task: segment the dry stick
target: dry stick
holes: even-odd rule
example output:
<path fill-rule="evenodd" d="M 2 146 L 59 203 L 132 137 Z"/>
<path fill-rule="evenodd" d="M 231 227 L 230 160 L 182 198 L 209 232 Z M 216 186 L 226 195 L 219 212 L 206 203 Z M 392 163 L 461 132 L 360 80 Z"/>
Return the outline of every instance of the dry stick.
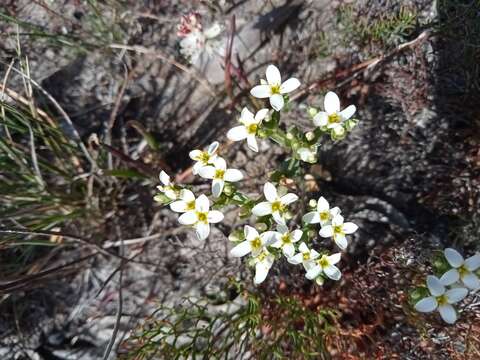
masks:
<path fill-rule="evenodd" d="M 34 86 L 48 98 L 57 109 L 63 117 L 79 145 L 82 151 L 92 166 L 92 170 L 98 169 L 98 166 L 96 162 L 90 154 L 84 143 L 82 142 L 81 138 L 72 121 L 68 115 L 63 109 L 60 105 L 51 94 L 46 91 L 43 87 L 34 80 L 27 76 L 19 70 L 15 68 L 11 68 L 16 72 L 22 76 L 26 77 Z"/>
<path fill-rule="evenodd" d="M 230 107 L 233 108 L 235 104 L 234 101 L 235 99 L 233 95 L 232 83 L 231 74 L 231 58 L 232 50 L 234 39 L 236 29 L 235 20 L 235 15 L 232 15 L 231 19 L 230 28 L 230 35 L 227 40 L 227 50 L 225 54 L 225 61 L 224 59 L 225 67 L 224 72 L 225 84 L 225 88 L 228 95 L 232 102 Z"/>
<path fill-rule="evenodd" d="M 119 44 L 111 44 L 109 48 L 116 49 L 121 49 L 140 53 L 153 56 L 156 58 L 163 60 L 183 71 L 199 82 L 212 96 L 216 96 L 215 90 L 208 80 L 203 77 L 192 69 L 178 62 L 171 57 L 164 54 L 157 50 L 150 49 L 140 46 L 131 46 Z"/>

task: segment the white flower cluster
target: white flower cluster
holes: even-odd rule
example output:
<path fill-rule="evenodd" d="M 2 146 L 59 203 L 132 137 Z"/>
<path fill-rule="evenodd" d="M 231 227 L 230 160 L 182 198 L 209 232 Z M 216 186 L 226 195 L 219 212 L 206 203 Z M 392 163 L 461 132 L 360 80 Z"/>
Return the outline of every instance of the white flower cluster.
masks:
<path fill-rule="evenodd" d="M 327 278 L 338 281 L 341 277 L 341 272 L 335 265 L 340 261 L 341 253 L 329 255 L 309 248 L 307 244 L 312 241 L 312 227 L 316 224 L 320 224 L 319 236 L 326 238 L 331 238 L 343 252 L 347 247 L 346 235 L 354 233 L 358 227 L 350 222 L 345 222 L 338 207 L 331 208 L 325 198 L 321 197 L 315 204 L 315 210 L 303 215 L 303 228 L 290 228 L 287 223 L 293 216 L 288 207 L 300 198 L 294 193 L 287 193 L 270 182 L 264 185 L 264 201 L 254 201 L 237 191 L 233 184 L 243 179 L 243 173 L 236 169 L 228 168 L 225 160 L 218 155 L 219 143 L 215 141 L 204 150 L 193 150 L 188 154 L 194 162 L 192 173 L 210 181 L 214 207 L 234 204 L 258 218 L 257 227 L 265 230 L 260 233 L 255 227 L 245 225 L 239 236 L 229 236 L 237 243 L 230 253 L 235 257 L 241 257 L 250 254 L 250 264 L 256 268 L 254 283 L 259 284 L 264 281 L 275 260 L 283 254 L 291 264 L 302 264 L 306 272 L 306 277 L 320 284 Z M 259 149 L 257 139 L 259 132 L 263 128 L 262 137 L 269 137 L 292 150 L 293 155 L 297 154 L 303 161 L 314 162 L 318 139 L 328 126 L 335 130 L 335 124 L 340 124 L 354 114 L 355 108 L 351 106 L 340 113 L 338 97 L 330 91 L 325 98 L 327 122 L 325 126 L 321 113 L 317 114 L 316 124 L 326 128 L 315 134 L 284 133 L 279 126 L 280 112 L 288 100 L 287 94 L 298 88 L 301 84 L 295 77 L 282 82 L 279 70 L 273 65 L 268 65 L 266 72 L 266 79 L 252 89 L 250 94 L 259 98 L 268 98 L 273 111 L 271 118 L 267 119 L 271 110 L 266 108 L 260 110 L 254 114 L 245 107 L 241 112 L 239 121 L 241 125 L 228 130 L 227 137 L 233 141 L 246 140 L 249 148 L 256 153 Z M 161 185 L 157 187 L 160 192 L 154 199 L 164 204 L 168 204 L 173 211 L 181 214 L 178 219 L 180 224 L 193 227 L 200 241 L 206 239 L 210 232 L 210 225 L 222 221 L 224 216 L 219 210 L 210 210 L 211 204 L 207 196 L 203 194 L 196 198 L 193 191 L 172 183 L 169 176 L 163 170 L 160 175 Z M 186 35 L 201 30 L 197 16 L 186 18 L 182 31 Z M 262 121 L 270 121 L 264 126 Z M 315 149 L 314 155 L 311 149 Z"/>
<path fill-rule="evenodd" d="M 469 290 L 474 291 L 480 289 L 480 281 L 475 271 L 480 268 L 480 254 L 478 253 L 465 260 L 459 252 L 451 248 L 444 249 L 444 256 L 451 268 L 447 271 L 439 278 L 432 275 L 427 276 L 426 283 L 430 296 L 424 298 L 415 304 L 415 310 L 426 313 L 438 310 L 443 320 L 450 324 L 456 323 L 457 318 L 457 314 L 453 304 L 460 302 L 468 295 Z"/>

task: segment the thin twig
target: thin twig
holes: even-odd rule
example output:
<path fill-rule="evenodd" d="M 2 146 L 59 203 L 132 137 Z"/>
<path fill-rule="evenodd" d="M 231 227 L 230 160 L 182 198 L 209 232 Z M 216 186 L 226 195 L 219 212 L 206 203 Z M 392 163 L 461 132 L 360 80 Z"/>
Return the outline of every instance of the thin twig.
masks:
<path fill-rule="evenodd" d="M 199 82 L 212 96 L 216 96 L 215 90 L 208 80 L 201 76 L 194 70 L 178 62 L 172 58 L 162 53 L 158 50 L 149 49 L 141 46 L 131 46 L 119 44 L 111 44 L 109 48 L 117 49 L 121 49 L 140 53 L 153 56 L 156 58 L 163 60 L 183 71 Z"/>

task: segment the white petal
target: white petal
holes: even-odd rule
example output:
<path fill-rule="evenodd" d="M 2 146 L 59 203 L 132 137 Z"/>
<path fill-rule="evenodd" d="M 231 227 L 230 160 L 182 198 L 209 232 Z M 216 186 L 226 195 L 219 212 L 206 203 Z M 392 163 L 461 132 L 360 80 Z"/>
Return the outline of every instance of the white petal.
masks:
<path fill-rule="evenodd" d="M 324 103 L 324 107 L 325 111 L 329 114 L 332 114 L 340 111 L 340 102 L 339 98 L 335 93 L 330 91 L 325 96 Z"/>
<path fill-rule="evenodd" d="M 243 241 L 230 250 L 230 254 L 235 257 L 242 257 L 251 252 L 251 246 L 249 241 Z"/>
<path fill-rule="evenodd" d="M 282 83 L 282 84 L 280 87 L 280 92 L 281 94 L 285 94 L 291 92 L 295 90 L 300 86 L 300 82 L 298 79 L 294 78 L 291 78 Z"/>
<path fill-rule="evenodd" d="M 203 35 L 204 33 L 205 37 L 210 39 L 215 37 L 219 35 L 222 29 L 222 27 L 217 23 L 215 23 L 204 31 L 203 30 Z"/>
<path fill-rule="evenodd" d="M 449 324 L 451 324 L 455 323 L 457 319 L 457 315 L 455 310 L 452 305 L 448 304 L 446 305 L 442 305 L 438 307 L 438 310 L 443 320 Z"/>
<path fill-rule="evenodd" d="M 197 222 L 197 216 L 195 211 L 188 211 L 180 216 L 178 219 L 179 223 L 183 225 L 191 225 Z"/>
<path fill-rule="evenodd" d="M 462 265 L 464 261 L 463 257 L 459 252 L 454 249 L 450 248 L 445 248 L 444 253 L 446 259 L 452 267 L 458 268 Z"/>
<path fill-rule="evenodd" d="M 315 224 L 320 222 L 320 216 L 318 212 L 317 211 L 313 211 L 306 214 L 302 217 L 303 222 L 304 222 L 308 224 Z"/>
<path fill-rule="evenodd" d="M 201 157 L 202 153 L 203 153 L 202 151 L 197 149 L 198 150 L 193 150 L 189 152 L 189 157 L 193 160 L 198 161 L 199 157 Z"/>
<path fill-rule="evenodd" d="M 332 224 L 335 226 L 338 226 L 343 225 L 344 221 L 344 220 L 343 216 L 339 215 L 335 216 L 332 220 Z"/>
<path fill-rule="evenodd" d="M 341 253 L 336 253 L 329 256 L 327 256 L 329 263 L 333 265 L 337 263 L 341 260 Z"/>
<path fill-rule="evenodd" d="M 330 207 L 328 202 L 324 197 L 320 197 L 318 200 L 317 205 L 317 211 L 319 212 L 323 212 L 328 211 Z"/>
<path fill-rule="evenodd" d="M 307 271 L 306 276 L 307 279 L 312 280 L 314 279 L 322 273 L 322 268 L 319 266 L 317 265 L 312 267 Z"/>
<path fill-rule="evenodd" d="M 303 254 L 301 253 L 299 253 L 287 259 L 288 262 L 295 265 L 299 264 L 303 262 Z"/>
<path fill-rule="evenodd" d="M 216 157 L 213 163 L 214 163 L 215 168 L 221 170 L 226 170 L 226 162 L 224 158 L 220 157 Z"/>
<path fill-rule="evenodd" d="M 270 99 L 270 104 L 274 110 L 279 111 L 283 108 L 284 104 L 284 99 L 282 95 L 280 94 L 274 94 L 270 96 L 269 101 Z"/>
<path fill-rule="evenodd" d="M 285 220 L 281 214 L 277 211 L 273 212 L 272 211 L 272 216 L 274 220 L 277 224 L 286 224 Z"/>
<path fill-rule="evenodd" d="M 281 197 L 280 200 L 283 205 L 288 205 L 298 200 L 299 197 L 295 194 L 291 193 L 287 193 L 287 194 Z"/>
<path fill-rule="evenodd" d="M 204 167 L 205 166 L 202 162 L 198 162 L 194 164 L 193 169 L 192 171 L 194 175 L 197 175 L 200 169 Z"/>
<path fill-rule="evenodd" d="M 263 233 L 260 236 L 263 245 L 268 246 L 270 245 L 277 240 L 278 236 L 278 233 L 274 231 L 267 231 Z"/>
<path fill-rule="evenodd" d="M 167 174 L 162 170 L 159 175 L 159 178 L 162 184 L 168 186 L 166 185 L 170 185 L 170 178 L 168 174 Z"/>
<path fill-rule="evenodd" d="M 242 110 L 241 115 L 241 122 L 247 125 L 254 123 L 254 115 L 248 108 L 244 107 Z"/>
<path fill-rule="evenodd" d="M 232 141 L 239 141 L 247 138 L 248 134 L 246 127 L 244 125 L 240 125 L 231 129 L 227 132 L 227 138 Z"/>
<path fill-rule="evenodd" d="M 282 243 L 283 244 L 281 240 L 279 239 L 276 240 L 276 241 L 271 244 L 271 246 L 275 248 L 279 248 L 282 247 Z"/>
<path fill-rule="evenodd" d="M 278 196 L 276 188 L 272 183 L 268 182 L 264 184 L 264 193 L 265 197 L 269 202 L 273 202 L 277 200 Z"/>
<path fill-rule="evenodd" d="M 255 152 L 258 152 L 259 148 L 258 147 L 257 141 L 255 135 L 251 134 L 247 136 L 247 144 L 250 149 Z"/>
<path fill-rule="evenodd" d="M 470 257 L 465 260 L 465 266 L 468 270 L 473 271 L 477 270 L 480 266 L 480 254 L 476 254 Z"/>
<path fill-rule="evenodd" d="M 343 122 L 351 118 L 354 114 L 356 110 L 356 108 L 354 105 L 350 105 L 339 113 Z"/>
<path fill-rule="evenodd" d="M 187 204 L 185 201 L 181 200 L 180 201 L 176 201 L 170 204 L 170 207 L 172 211 L 180 213 L 183 213 L 187 211 Z"/>
<path fill-rule="evenodd" d="M 449 304 L 453 304 L 459 302 L 465 298 L 468 294 L 468 289 L 464 288 L 453 288 L 447 291 L 446 290 L 445 295 Z"/>
<path fill-rule="evenodd" d="M 210 204 L 208 199 L 206 195 L 202 194 L 196 199 L 195 204 L 195 209 L 199 212 L 207 212 L 209 209 Z"/>
<path fill-rule="evenodd" d="M 341 278 L 341 271 L 334 265 L 329 265 L 324 268 L 323 271 L 330 279 L 337 281 Z"/>
<path fill-rule="evenodd" d="M 334 237 L 334 241 L 338 247 L 342 250 L 344 250 L 347 248 L 348 244 L 348 242 L 345 236 L 343 235 L 337 235 Z"/>
<path fill-rule="evenodd" d="M 319 234 L 320 236 L 325 238 L 330 237 L 332 237 L 334 233 L 333 228 L 331 225 L 327 225 L 327 226 L 322 227 L 319 232 Z"/>
<path fill-rule="evenodd" d="M 229 182 L 235 182 L 239 181 L 243 179 L 243 175 L 242 172 L 236 169 L 228 169 L 225 171 L 224 178 L 225 180 Z"/>
<path fill-rule="evenodd" d="M 340 208 L 338 207 L 333 207 L 335 208 L 330 209 L 330 213 L 332 217 L 332 218 L 338 216 L 341 212 Z"/>
<path fill-rule="evenodd" d="M 313 121 L 314 125 L 318 127 L 323 127 L 327 125 L 328 123 L 328 115 L 326 112 L 322 111 L 320 111 L 314 116 Z"/>
<path fill-rule="evenodd" d="M 247 225 L 245 225 L 244 230 L 244 234 L 246 239 L 248 240 L 252 240 L 260 236 L 257 230 L 251 226 Z"/>
<path fill-rule="evenodd" d="M 166 189 L 164 192 L 165 195 L 169 198 L 173 200 L 177 199 L 177 194 L 174 190 L 170 189 Z"/>
<path fill-rule="evenodd" d="M 295 248 L 293 244 L 289 243 L 291 244 L 285 244 L 282 249 L 284 254 L 287 258 L 293 256 L 295 252 Z"/>
<path fill-rule="evenodd" d="M 415 304 L 415 310 L 419 311 L 420 312 L 431 312 L 436 309 L 438 304 L 435 297 L 431 296 L 421 300 Z"/>
<path fill-rule="evenodd" d="M 345 223 L 344 223 L 342 228 L 346 235 L 347 234 L 351 234 L 355 232 L 358 228 L 359 227 L 355 224 L 351 222 L 347 222 Z"/>
<path fill-rule="evenodd" d="M 279 69 L 274 65 L 269 65 L 266 70 L 266 77 L 268 84 L 273 85 L 280 85 L 281 83 L 281 77 Z"/>
<path fill-rule="evenodd" d="M 214 210 L 210 210 L 207 216 L 208 223 L 217 223 L 223 220 L 224 216 L 220 211 Z"/>
<path fill-rule="evenodd" d="M 215 167 L 211 166 L 203 166 L 199 169 L 198 170 L 198 175 L 206 179 L 213 179 L 213 178 L 215 174 Z"/>
<path fill-rule="evenodd" d="M 462 281 L 464 285 L 473 290 L 476 290 L 480 288 L 480 281 L 478 277 L 473 273 L 469 273 L 462 276 Z"/>
<path fill-rule="evenodd" d="M 299 247 L 299 251 L 303 252 L 301 253 L 309 252 L 309 250 L 307 246 L 304 242 L 302 242 Z"/>
<path fill-rule="evenodd" d="M 460 276 L 458 271 L 455 269 L 451 269 L 442 275 L 440 279 L 441 284 L 445 286 L 449 286 L 455 283 L 459 280 Z"/>
<path fill-rule="evenodd" d="M 190 202 L 195 200 L 195 196 L 193 192 L 190 190 L 186 189 L 182 189 L 180 194 L 180 198 L 185 202 Z"/>
<path fill-rule="evenodd" d="M 212 155 L 216 153 L 218 149 L 219 145 L 219 142 L 217 141 L 215 141 L 209 145 L 207 150 L 208 154 Z"/>
<path fill-rule="evenodd" d="M 254 283 L 257 284 L 259 284 L 263 282 L 268 274 L 270 267 L 267 266 L 263 263 L 257 263 L 256 266 L 256 271 L 254 279 Z"/>
<path fill-rule="evenodd" d="M 294 242 L 298 242 L 301 238 L 303 234 L 303 232 L 302 231 L 297 229 L 292 232 L 292 241 Z"/>
<path fill-rule="evenodd" d="M 210 225 L 207 223 L 200 222 L 195 225 L 196 234 L 199 240 L 204 240 L 209 236 L 210 230 Z"/>
<path fill-rule="evenodd" d="M 225 184 L 224 180 L 216 179 L 215 178 L 212 182 L 212 192 L 213 196 L 218 198 L 221 194 L 223 192 L 224 184 Z"/>
<path fill-rule="evenodd" d="M 253 96 L 257 98 L 269 98 L 271 95 L 271 89 L 269 85 L 258 85 L 251 89 L 250 94 Z"/>
<path fill-rule="evenodd" d="M 272 211 L 271 203 L 267 202 L 262 202 L 254 206 L 253 210 L 252 208 L 252 213 L 256 216 L 260 217 L 261 216 L 269 215 L 273 212 Z"/>
<path fill-rule="evenodd" d="M 280 234 L 284 234 L 288 232 L 289 231 L 287 226 L 282 224 L 278 224 L 277 227 L 277 229 Z"/>
<path fill-rule="evenodd" d="M 267 108 L 263 108 L 258 111 L 255 116 L 255 121 L 256 123 L 260 123 L 267 115 L 269 111 L 269 109 Z"/>
<path fill-rule="evenodd" d="M 429 275 L 427 277 L 427 286 L 432 296 L 439 296 L 444 294 L 445 292 L 445 288 L 441 283 L 439 279 L 435 276 Z"/>

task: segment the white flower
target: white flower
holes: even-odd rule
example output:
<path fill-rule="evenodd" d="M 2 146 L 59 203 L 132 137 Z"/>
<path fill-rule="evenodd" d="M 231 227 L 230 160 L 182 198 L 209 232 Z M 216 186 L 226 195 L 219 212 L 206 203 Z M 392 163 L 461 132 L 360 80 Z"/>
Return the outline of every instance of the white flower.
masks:
<path fill-rule="evenodd" d="M 478 253 L 464 260 L 463 256 L 458 252 L 451 248 L 446 248 L 444 251 L 444 256 L 448 262 L 453 268 L 445 273 L 440 279 L 444 285 L 449 285 L 455 283 L 460 279 L 465 286 L 473 290 L 476 290 L 480 288 L 480 281 L 478 277 L 474 272 L 476 270 L 480 267 L 480 254 Z"/>
<path fill-rule="evenodd" d="M 164 185 L 160 185 L 156 188 L 166 196 L 172 200 L 176 200 L 177 199 L 179 195 L 179 191 L 175 189 L 175 187 L 170 178 L 168 174 L 167 174 L 162 170 L 159 175 L 160 182 Z"/>
<path fill-rule="evenodd" d="M 272 243 L 275 239 L 275 232 L 269 231 L 259 234 L 257 230 L 249 225 L 245 225 L 244 230 L 245 241 L 242 242 L 235 246 L 230 252 L 232 256 L 237 257 L 242 257 L 250 253 L 254 256 L 257 256 L 264 248 Z"/>
<path fill-rule="evenodd" d="M 252 259 L 252 264 L 255 265 L 255 272 L 254 283 L 258 285 L 264 281 L 268 273 L 274 262 L 275 258 L 268 250 L 264 248 L 256 257 Z"/>
<path fill-rule="evenodd" d="M 333 280 L 338 281 L 341 277 L 341 271 L 334 265 L 339 262 L 341 258 L 341 253 L 336 253 L 330 256 L 324 255 L 315 261 L 315 265 L 313 266 L 307 271 L 306 276 L 309 280 L 315 279 L 323 273 L 329 278 Z"/>
<path fill-rule="evenodd" d="M 214 197 L 219 197 L 223 191 L 225 181 L 230 182 L 235 182 L 240 181 L 243 177 L 243 173 L 236 169 L 227 169 L 225 160 L 223 158 L 217 157 L 214 162 L 214 166 L 206 166 L 199 169 L 198 174 L 202 177 L 208 179 L 212 179 L 212 192 Z"/>
<path fill-rule="evenodd" d="M 300 86 L 300 81 L 295 78 L 291 78 L 282 83 L 281 79 L 281 75 L 278 68 L 273 65 L 269 65 L 266 70 L 266 84 L 258 85 L 252 88 L 250 92 L 252 96 L 259 98 L 269 98 L 270 104 L 274 110 L 279 111 L 283 108 L 284 104 L 284 100 L 283 95 L 293 91 Z"/>
<path fill-rule="evenodd" d="M 309 163 L 315 163 L 317 160 L 316 151 L 317 153 L 317 148 L 315 147 L 312 149 L 304 147 L 297 149 L 297 153 L 302 161 Z"/>
<path fill-rule="evenodd" d="M 288 228 L 288 227 L 282 224 L 278 224 L 277 229 L 278 230 L 275 234 L 276 241 L 272 245 L 272 247 L 281 248 L 284 255 L 288 258 L 294 255 L 295 249 L 294 243 L 298 242 L 301 238 L 304 233 L 300 230 L 293 230 L 291 233 Z"/>
<path fill-rule="evenodd" d="M 191 191 L 187 189 L 182 189 L 180 192 L 179 200 L 176 201 L 170 204 L 170 206 L 171 210 L 175 212 L 184 213 L 188 211 L 191 211 L 195 209 L 195 200 L 196 202 L 195 196 L 192 191 Z"/>
<path fill-rule="evenodd" d="M 256 138 L 257 131 L 261 121 L 267 116 L 269 109 L 262 109 L 258 111 L 254 116 L 246 107 L 242 109 L 241 115 L 239 121 L 242 125 L 233 128 L 229 130 L 227 134 L 227 138 L 232 141 L 238 141 L 242 140 L 247 139 L 247 143 L 249 148 L 253 151 L 258 152 L 258 146 Z"/>
<path fill-rule="evenodd" d="M 183 225 L 191 225 L 195 228 L 197 236 L 201 241 L 207 238 L 210 232 L 210 223 L 217 223 L 223 220 L 224 216 L 220 211 L 213 210 L 209 210 L 210 204 L 208 198 L 204 195 L 200 195 L 195 201 L 195 210 L 190 210 L 181 215 L 178 220 Z"/>
<path fill-rule="evenodd" d="M 337 215 L 333 217 L 331 225 L 327 225 L 321 228 L 319 232 L 320 236 L 325 237 L 333 237 L 334 241 L 341 250 L 345 250 L 348 244 L 345 235 L 354 233 L 358 229 L 357 225 L 351 222 L 344 223 L 344 219 L 342 215 Z"/>
<path fill-rule="evenodd" d="M 345 110 L 340 111 L 340 101 L 338 97 L 335 93 L 330 91 L 326 95 L 324 101 L 324 110 L 326 111 L 321 111 L 316 114 L 313 119 L 314 124 L 319 127 L 326 127 L 333 130 L 337 135 L 341 135 L 345 132 L 341 124 L 352 117 L 356 110 L 356 106 L 351 105 L 344 109 Z"/>
<path fill-rule="evenodd" d="M 304 267 L 306 271 L 309 271 L 315 264 L 314 260 L 318 258 L 320 255 L 318 252 L 313 249 L 309 249 L 306 244 L 302 242 L 299 247 L 299 253 L 289 258 L 287 258 L 287 261 L 293 264 L 303 264 Z"/>
<path fill-rule="evenodd" d="M 324 197 L 319 197 L 317 204 L 317 209 L 304 215 L 302 219 L 305 223 L 310 224 L 314 224 L 319 223 L 324 226 L 330 223 L 333 218 L 341 213 L 341 210 L 337 207 L 330 209 L 330 206 L 328 202 Z"/>
<path fill-rule="evenodd" d="M 267 182 L 264 186 L 264 194 L 267 201 L 256 204 L 252 210 L 253 214 L 259 217 L 261 216 L 272 215 L 273 219 L 279 224 L 285 224 L 284 214 L 287 210 L 287 206 L 292 203 L 298 200 L 298 196 L 292 193 L 288 193 L 280 197 L 278 195 L 277 190 L 272 183 Z"/>
<path fill-rule="evenodd" d="M 196 161 L 193 167 L 193 174 L 198 174 L 198 171 L 203 167 L 213 163 L 217 157 L 216 155 L 219 145 L 220 144 L 216 141 L 209 145 L 206 151 L 198 150 L 198 149 L 190 151 L 189 156 L 192 160 Z"/>
<path fill-rule="evenodd" d="M 453 288 L 446 291 L 445 287 L 437 277 L 430 275 L 427 278 L 427 286 L 431 296 L 424 298 L 415 304 L 415 309 L 420 312 L 431 312 L 437 309 L 445 322 L 452 324 L 457 320 L 457 314 L 452 304 L 456 303 L 464 299 L 468 292 L 467 288 Z"/>

